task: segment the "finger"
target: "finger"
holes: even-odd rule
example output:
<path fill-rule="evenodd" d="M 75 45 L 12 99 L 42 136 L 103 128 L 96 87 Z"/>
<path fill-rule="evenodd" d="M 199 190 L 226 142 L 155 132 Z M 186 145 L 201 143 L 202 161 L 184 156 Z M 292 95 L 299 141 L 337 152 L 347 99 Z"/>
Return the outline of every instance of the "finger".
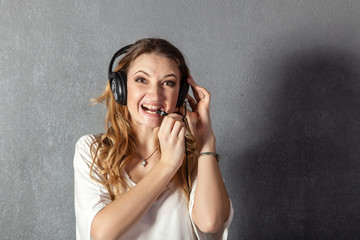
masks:
<path fill-rule="evenodd" d="M 174 137 L 178 137 L 179 133 L 181 129 L 182 128 L 184 127 L 184 123 L 179 121 L 176 121 L 173 126 L 173 128 L 171 132 L 171 135 Z"/>
<path fill-rule="evenodd" d="M 210 94 L 205 88 L 201 87 L 195 83 L 192 77 L 190 76 L 189 75 L 188 83 L 190 84 L 196 100 L 199 101 L 210 95 Z"/>
<path fill-rule="evenodd" d="M 197 85 L 191 75 L 189 75 L 188 83 L 191 85 L 192 90 L 194 94 L 195 99 L 198 101 L 203 98 L 203 95 L 201 91 L 200 90 L 199 85 Z"/>
<path fill-rule="evenodd" d="M 166 120 L 167 122 L 166 117 L 167 116 L 164 116 L 159 128 L 158 135 L 163 133 L 164 131 L 165 125 L 166 127 Z"/>
<path fill-rule="evenodd" d="M 169 116 L 165 116 L 162 123 L 160 127 L 159 133 L 163 134 L 168 135 L 170 134 L 174 124 L 176 120 L 175 120 L 171 117 L 168 115 Z"/>
<path fill-rule="evenodd" d="M 200 98 L 199 97 L 197 92 L 195 88 L 196 85 L 192 76 L 190 74 L 189 77 L 187 80 L 188 83 L 191 87 L 193 94 L 195 98 L 196 99 Z"/>
<path fill-rule="evenodd" d="M 195 112 L 197 109 L 197 104 L 194 98 L 189 94 L 187 96 L 188 101 L 193 112 Z"/>
<path fill-rule="evenodd" d="M 201 88 L 201 93 L 202 91 L 203 95 L 201 99 L 201 102 L 205 104 L 206 105 L 202 105 L 205 106 L 210 104 L 211 94 L 204 88 L 200 87 L 198 88 Z"/>
<path fill-rule="evenodd" d="M 209 91 L 206 89 L 197 85 L 196 87 L 199 99 L 197 99 L 197 103 L 199 103 L 201 100 L 201 103 L 204 103 L 208 105 L 210 104 L 211 95 Z"/>
<path fill-rule="evenodd" d="M 170 115 L 166 116 L 164 120 L 166 120 L 163 132 L 164 133 L 169 135 L 173 133 L 174 130 L 176 133 L 175 135 L 177 135 L 178 131 L 178 127 L 177 127 L 174 129 L 174 127 L 180 124 L 180 126 L 184 125 L 183 120 L 182 122 L 183 117 L 181 115 L 177 114 L 168 114 Z"/>
<path fill-rule="evenodd" d="M 183 126 L 180 130 L 178 136 L 180 139 L 180 144 L 183 144 L 186 130 L 185 126 Z"/>
<path fill-rule="evenodd" d="M 167 117 L 171 118 L 177 121 L 182 121 L 183 116 L 179 114 L 175 113 L 171 113 L 173 114 L 169 114 Z"/>
<path fill-rule="evenodd" d="M 201 87 L 198 85 L 195 86 L 196 90 L 198 93 L 199 98 L 202 99 L 210 97 L 211 94 L 210 93 L 206 88 L 202 87 Z"/>
<path fill-rule="evenodd" d="M 188 82 L 191 87 L 193 94 L 196 100 L 199 101 L 200 99 L 199 95 L 195 87 L 196 87 L 196 85 L 191 75 L 189 75 Z"/>

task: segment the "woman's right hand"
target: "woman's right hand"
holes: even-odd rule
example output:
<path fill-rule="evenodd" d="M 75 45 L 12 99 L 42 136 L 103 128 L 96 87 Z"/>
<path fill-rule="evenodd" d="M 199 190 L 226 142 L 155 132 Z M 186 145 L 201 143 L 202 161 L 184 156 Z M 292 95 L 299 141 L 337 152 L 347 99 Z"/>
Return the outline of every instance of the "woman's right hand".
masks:
<path fill-rule="evenodd" d="M 186 130 L 185 125 L 182 120 L 182 116 L 173 113 L 165 116 L 161 124 L 158 134 L 161 152 L 161 157 L 160 161 L 177 170 L 181 166 L 184 157 L 185 149 L 185 132 Z"/>
<path fill-rule="evenodd" d="M 112 201 L 96 214 L 91 225 L 91 234 L 94 239 L 118 239 L 125 234 L 127 230 L 135 225 L 147 212 L 172 179 L 181 165 L 185 154 L 185 126 L 180 115 L 176 114 L 170 114 L 164 117 L 158 132 L 158 136 L 161 152 L 161 157 L 159 161 L 135 186 L 128 191 L 119 195 L 114 201 Z M 97 190 L 94 195 L 98 197 L 99 192 Z M 79 176 L 87 176 L 85 173 Z"/>

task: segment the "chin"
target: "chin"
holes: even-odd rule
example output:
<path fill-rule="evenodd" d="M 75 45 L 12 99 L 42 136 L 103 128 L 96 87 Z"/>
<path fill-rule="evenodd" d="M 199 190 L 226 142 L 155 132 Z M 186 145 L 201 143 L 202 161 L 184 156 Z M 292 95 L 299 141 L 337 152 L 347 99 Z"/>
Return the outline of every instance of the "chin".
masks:
<path fill-rule="evenodd" d="M 133 118 L 133 120 L 137 126 L 141 126 L 153 128 L 159 127 L 161 125 L 163 118 L 163 117 L 157 114 L 156 114 L 141 113 L 136 116 L 138 117 Z"/>
<path fill-rule="evenodd" d="M 154 128 L 160 127 L 162 121 L 161 120 L 161 119 L 156 120 L 152 119 L 144 119 L 141 121 L 134 121 L 135 125 L 135 126 L 139 127 L 143 127 Z"/>

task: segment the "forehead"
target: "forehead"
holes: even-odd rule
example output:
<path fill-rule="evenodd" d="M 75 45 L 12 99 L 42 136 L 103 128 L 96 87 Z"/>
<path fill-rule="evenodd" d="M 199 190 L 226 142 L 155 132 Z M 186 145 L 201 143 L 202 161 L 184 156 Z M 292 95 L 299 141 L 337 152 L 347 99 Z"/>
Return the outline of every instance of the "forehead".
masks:
<path fill-rule="evenodd" d="M 179 76 L 180 72 L 179 68 L 175 60 L 172 59 L 164 56 L 153 53 L 145 53 L 147 54 L 142 54 L 133 61 L 130 65 L 128 69 L 128 73 L 130 73 L 136 71 L 141 70 L 145 71 L 150 74 L 161 73 L 170 74 L 168 73 L 173 73 Z"/>

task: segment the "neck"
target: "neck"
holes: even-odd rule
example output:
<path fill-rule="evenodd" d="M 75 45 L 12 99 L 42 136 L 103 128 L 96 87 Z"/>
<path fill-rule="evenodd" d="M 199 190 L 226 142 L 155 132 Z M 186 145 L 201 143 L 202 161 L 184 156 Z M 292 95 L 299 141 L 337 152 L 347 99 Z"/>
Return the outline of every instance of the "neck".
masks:
<path fill-rule="evenodd" d="M 136 126 L 136 130 L 137 142 L 136 141 L 137 147 L 137 153 L 144 157 L 154 151 L 159 145 L 158 137 L 158 133 L 159 127 L 153 128 L 151 128 L 143 126 Z"/>

